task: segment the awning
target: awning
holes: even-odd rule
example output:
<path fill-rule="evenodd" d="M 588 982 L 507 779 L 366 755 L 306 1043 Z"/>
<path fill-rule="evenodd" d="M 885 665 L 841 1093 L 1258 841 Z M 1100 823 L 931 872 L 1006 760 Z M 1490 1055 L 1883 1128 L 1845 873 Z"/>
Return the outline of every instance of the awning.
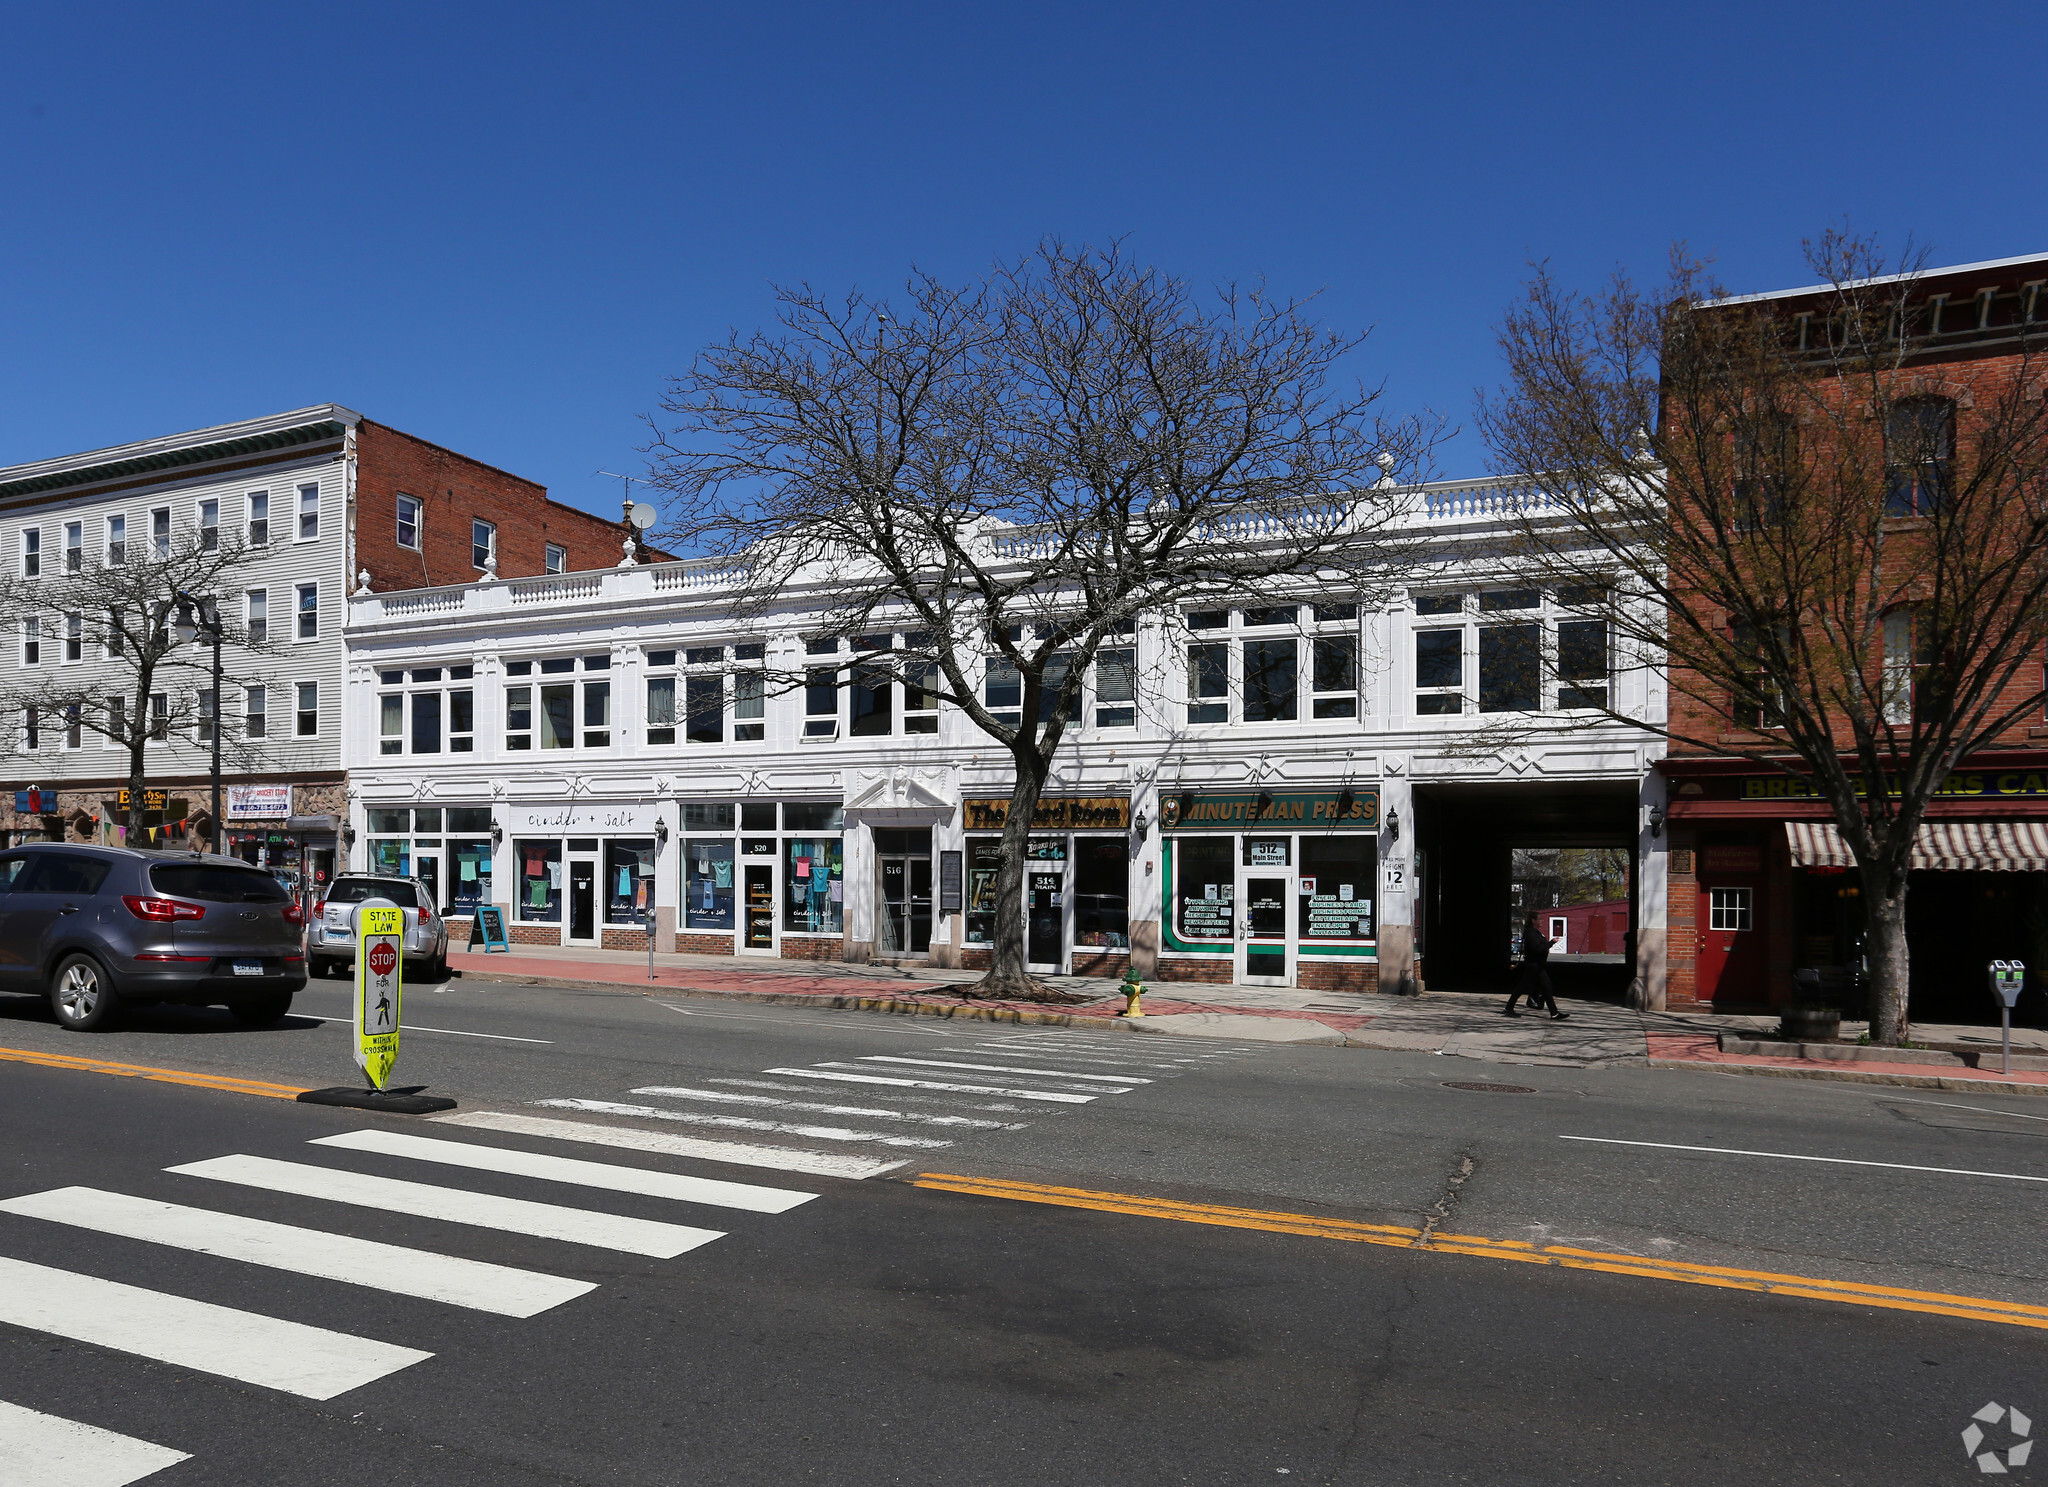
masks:
<path fill-rule="evenodd" d="M 2048 871 L 2048 821 L 1931 821 L 1920 826 L 1910 863 L 1912 871 Z M 1804 867 L 1854 867 L 1854 859 L 1833 823 L 1796 820 L 1785 823 L 1793 865 Z"/>

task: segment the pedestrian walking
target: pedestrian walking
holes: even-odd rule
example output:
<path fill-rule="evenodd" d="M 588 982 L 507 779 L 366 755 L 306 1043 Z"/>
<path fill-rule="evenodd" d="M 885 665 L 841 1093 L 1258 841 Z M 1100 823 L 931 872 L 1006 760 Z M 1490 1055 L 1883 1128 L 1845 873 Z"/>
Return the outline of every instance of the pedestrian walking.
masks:
<path fill-rule="evenodd" d="M 1554 941 L 1543 933 L 1538 915 L 1532 912 L 1526 917 L 1521 942 L 1523 969 L 1520 979 L 1512 990 L 1503 1011 L 1507 1016 L 1521 1016 L 1515 1009 L 1516 1001 L 1526 996 L 1532 1009 L 1547 1010 L 1553 1020 L 1566 1020 L 1570 1015 L 1558 1010 L 1547 969 L 1547 959 Z"/>

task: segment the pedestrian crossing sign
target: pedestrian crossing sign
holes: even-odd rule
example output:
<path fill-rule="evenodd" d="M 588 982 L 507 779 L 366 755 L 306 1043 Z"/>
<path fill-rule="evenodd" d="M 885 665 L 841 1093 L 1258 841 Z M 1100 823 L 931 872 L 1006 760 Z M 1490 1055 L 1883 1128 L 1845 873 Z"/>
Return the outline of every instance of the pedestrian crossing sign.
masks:
<path fill-rule="evenodd" d="M 385 1090 L 398 1050 L 403 951 L 404 915 L 398 906 L 366 903 L 359 908 L 354 1000 L 355 1059 L 374 1089 Z"/>

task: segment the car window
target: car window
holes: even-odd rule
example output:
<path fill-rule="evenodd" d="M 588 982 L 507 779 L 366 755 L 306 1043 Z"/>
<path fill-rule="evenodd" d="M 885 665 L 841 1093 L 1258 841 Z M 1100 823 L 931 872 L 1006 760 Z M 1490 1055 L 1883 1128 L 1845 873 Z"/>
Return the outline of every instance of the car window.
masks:
<path fill-rule="evenodd" d="M 36 854 L 31 860 L 31 865 L 18 879 L 16 886 L 21 892 L 86 895 L 95 894 L 113 866 L 111 860 L 63 853 Z"/>
<path fill-rule="evenodd" d="M 26 855 L 18 855 L 0 859 L 0 892 L 12 891 L 16 887 L 21 873 L 32 859 Z"/>
<path fill-rule="evenodd" d="M 387 880 L 346 879 L 335 881 L 326 895 L 327 902 L 343 904 L 359 903 L 372 898 L 383 898 L 402 908 L 418 908 L 419 900 L 415 886 L 409 882 Z"/>
<path fill-rule="evenodd" d="M 269 873 L 253 868 L 241 868 L 209 863 L 157 864 L 151 868 L 151 880 L 156 892 L 179 898 L 218 903 L 289 901 L 290 894 Z"/>

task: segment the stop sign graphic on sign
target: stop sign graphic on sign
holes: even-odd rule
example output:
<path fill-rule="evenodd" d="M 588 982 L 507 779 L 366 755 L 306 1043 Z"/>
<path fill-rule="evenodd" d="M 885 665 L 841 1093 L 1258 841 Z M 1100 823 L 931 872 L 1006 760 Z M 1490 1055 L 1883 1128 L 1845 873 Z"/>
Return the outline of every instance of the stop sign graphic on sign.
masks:
<path fill-rule="evenodd" d="M 371 900 L 362 904 L 357 911 L 357 948 L 355 988 L 355 1059 L 375 1089 L 385 1090 L 398 1050 L 402 968 L 403 911 L 387 901 Z"/>

